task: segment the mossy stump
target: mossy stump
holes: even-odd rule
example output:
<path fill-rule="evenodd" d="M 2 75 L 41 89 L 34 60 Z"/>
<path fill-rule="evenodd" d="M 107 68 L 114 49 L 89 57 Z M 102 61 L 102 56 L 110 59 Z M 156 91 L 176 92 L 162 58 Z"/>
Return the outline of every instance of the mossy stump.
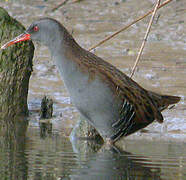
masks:
<path fill-rule="evenodd" d="M 34 47 L 32 41 L 27 41 L 29 42 L 24 42 L 13 45 L 4 50 L 0 50 L 0 118 L 11 117 L 22 115 L 27 115 L 28 113 L 27 99 L 28 91 L 29 80 L 32 70 L 32 60 L 34 52 Z M 11 17 L 9 15 L 4 9 L 0 7 L 0 39 L 1 45 L 10 40 L 21 33 L 23 33 L 25 29 L 20 23 Z"/>
<path fill-rule="evenodd" d="M 102 142 L 103 140 L 102 138 L 96 129 L 90 124 L 81 116 L 80 117 L 76 125 L 73 129 L 70 136 L 73 138 L 87 139 L 92 140 L 96 140 L 98 142 Z"/>
<path fill-rule="evenodd" d="M 47 119 L 52 118 L 53 112 L 53 100 L 49 98 L 46 96 L 45 95 L 42 99 L 40 113 L 40 119 Z"/>

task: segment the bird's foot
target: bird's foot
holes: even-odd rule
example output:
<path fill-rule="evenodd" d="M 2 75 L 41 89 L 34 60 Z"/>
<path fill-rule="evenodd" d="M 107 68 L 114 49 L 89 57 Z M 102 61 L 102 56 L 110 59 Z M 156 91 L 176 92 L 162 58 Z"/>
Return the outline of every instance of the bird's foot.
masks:
<path fill-rule="evenodd" d="M 114 145 L 114 141 L 112 139 L 108 138 L 105 139 L 105 144 L 108 146 L 113 146 Z"/>
<path fill-rule="evenodd" d="M 105 150 L 109 150 L 110 152 L 110 150 L 114 152 L 120 153 L 120 150 L 117 149 L 119 148 L 115 146 L 115 141 L 111 140 L 113 139 L 107 138 L 105 139 L 104 140 L 104 144 L 100 150 L 100 151 L 104 152 Z"/>

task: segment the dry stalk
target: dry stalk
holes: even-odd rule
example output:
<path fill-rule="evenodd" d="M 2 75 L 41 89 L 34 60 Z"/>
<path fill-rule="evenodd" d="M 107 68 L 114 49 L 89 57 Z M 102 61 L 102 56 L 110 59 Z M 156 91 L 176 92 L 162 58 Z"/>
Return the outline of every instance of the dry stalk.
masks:
<path fill-rule="evenodd" d="M 70 3 L 76 3 L 84 0 L 74 0 Z"/>
<path fill-rule="evenodd" d="M 153 21 L 156 13 L 158 9 L 158 7 L 160 4 L 161 0 L 157 0 L 157 2 L 155 6 L 150 20 L 145 34 L 142 44 L 138 53 L 138 55 L 136 59 L 135 63 L 132 69 L 132 71 L 130 76 L 132 79 L 132 75 L 133 76 L 135 71 L 140 58 L 146 43 L 148 36 L 150 32 Z"/>
<path fill-rule="evenodd" d="M 62 6 L 66 4 L 69 0 L 65 0 L 51 10 L 52 12 L 57 10 L 58 9 Z"/>
<path fill-rule="evenodd" d="M 66 4 L 69 0 L 65 0 L 59 4 L 51 10 L 52 12 L 55 11 Z M 80 1 L 83 1 L 81 0 L 74 0 L 70 3 L 76 3 Z"/>
<path fill-rule="evenodd" d="M 125 30 L 131 26 L 144 18 L 154 12 L 152 11 L 154 10 L 152 10 L 148 12 L 144 15 L 135 20 L 126 26 L 120 29 L 111 35 L 102 40 L 95 45 L 89 48 L 88 50 L 90 51 L 94 49 L 104 43 L 112 38 L 121 32 Z M 162 4 L 158 6 L 158 9 L 164 6 L 173 0 L 166 0 L 166 1 L 162 3 Z"/>

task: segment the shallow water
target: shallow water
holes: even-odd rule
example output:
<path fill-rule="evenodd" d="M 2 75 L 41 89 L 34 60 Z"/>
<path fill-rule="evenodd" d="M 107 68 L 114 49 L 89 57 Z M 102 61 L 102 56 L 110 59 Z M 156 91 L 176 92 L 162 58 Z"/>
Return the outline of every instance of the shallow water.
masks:
<path fill-rule="evenodd" d="M 35 51 L 34 66 L 34 71 L 30 80 L 29 97 L 29 107 L 30 111 L 29 124 L 27 131 L 16 139 L 13 137 L 7 139 L 1 135 L 0 162 L 0 172 L 2 179 L 89 179 L 182 179 L 186 179 L 186 111 L 186 29 L 185 24 L 186 20 L 185 13 L 186 1 L 175 1 L 158 11 L 159 19 L 153 26 L 141 60 L 138 69 L 133 79 L 147 89 L 166 94 L 182 96 L 182 100 L 173 109 L 163 112 L 164 118 L 164 124 L 154 123 L 148 127 L 146 132 L 139 132 L 126 138 L 126 141 L 122 150 L 116 148 L 110 149 L 96 145 L 90 146 L 91 142 L 81 141 L 77 143 L 73 141 L 72 145 L 68 137 L 74 125 L 78 118 L 78 114 L 76 110 L 70 102 L 70 99 L 59 76 L 55 66 L 50 59 L 50 55 L 45 47 L 36 44 L 37 50 Z M 0 1 L 0 6 L 4 7 L 15 18 L 27 26 L 35 19 L 42 17 L 49 16 L 57 19 L 63 23 L 73 35 L 79 44 L 86 48 L 90 47 L 103 38 L 127 24 L 152 8 L 152 1 L 141 0 L 127 1 L 114 1 L 110 0 L 102 1 L 97 1 L 85 0 L 75 4 L 67 3 L 65 6 L 54 12 L 50 12 L 50 9 L 62 1 L 59 0 L 55 1 L 50 0 L 46 1 L 39 0 L 35 1 L 16 0 Z M 129 75 L 145 32 L 149 17 L 134 25 L 126 31 L 96 49 L 95 53 L 116 66 L 124 72 Z M 48 124 L 39 121 L 39 111 L 41 99 L 46 94 L 54 100 L 54 118 L 48 122 Z"/>
<path fill-rule="evenodd" d="M 0 149 L 0 169 L 1 179 L 24 180 L 28 179 L 31 180 L 62 180 L 71 179 L 88 180 L 92 180 L 96 179 L 105 180 L 131 179 L 158 180 L 162 179 L 166 180 L 185 179 L 186 175 L 186 144 L 182 142 L 174 142 L 139 140 L 126 140 L 122 149 L 122 150 L 116 147 L 106 147 L 91 141 L 80 140 L 76 141 L 70 141 L 68 137 L 62 136 L 60 131 L 53 129 L 50 123 L 40 123 L 38 127 L 29 126 L 26 132 L 26 125 L 21 125 L 21 121 L 10 131 L 5 133 L 0 139 L 1 148 Z M 16 127 L 17 131 L 14 130 Z"/>

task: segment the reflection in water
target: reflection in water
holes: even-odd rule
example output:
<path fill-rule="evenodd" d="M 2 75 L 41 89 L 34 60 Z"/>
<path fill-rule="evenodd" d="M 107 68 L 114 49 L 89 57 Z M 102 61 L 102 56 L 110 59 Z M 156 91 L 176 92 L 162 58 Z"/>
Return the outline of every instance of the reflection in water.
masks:
<path fill-rule="evenodd" d="M 114 180 L 133 179 L 137 178 L 139 180 L 143 179 L 144 180 L 152 180 L 150 179 L 160 180 L 160 168 L 155 168 L 145 167 L 144 164 L 140 163 L 139 161 L 139 157 L 135 158 L 131 153 L 123 151 L 116 147 L 112 147 L 108 148 L 103 146 L 98 152 L 92 153 L 87 156 L 87 155 L 83 154 L 79 160 L 79 167 L 75 169 L 74 170 L 72 174 L 71 176 L 70 174 L 71 179 L 88 180 L 93 180 L 97 179 L 106 180 Z M 140 160 L 145 159 L 145 157 L 141 157 L 140 156 Z M 79 147 L 77 148 L 81 147 L 83 146 L 77 146 Z"/>
<path fill-rule="evenodd" d="M 52 134 L 52 123 L 48 121 L 46 123 L 45 119 L 44 121 L 40 121 L 39 123 L 40 131 L 40 137 L 43 138 L 47 137 L 47 136 Z"/>
<path fill-rule="evenodd" d="M 5 180 L 77 180 L 93 180 L 98 179 L 103 180 L 144 179 L 152 180 L 169 179 L 179 177 L 182 179 L 185 175 L 186 166 L 185 151 L 184 152 L 185 144 L 179 144 L 167 143 L 162 144 L 158 142 L 153 143 L 149 143 L 141 141 L 135 142 L 130 141 L 126 143 L 127 152 L 123 151 L 116 147 L 108 148 L 101 144 L 97 144 L 93 141 L 79 140 L 70 142 L 69 138 L 62 136 L 59 131 L 51 128 L 53 124 L 40 122 L 40 128 L 29 126 L 27 129 L 27 121 L 21 118 L 16 121 L 5 120 L 7 121 L 1 121 L 0 140 L 0 179 Z M 157 144 L 159 145 L 157 149 Z"/>
<path fill-rule="evenodd" d="M 1 159 L 0 161 L 2 161 L 0 164 L 0 171 L 1 177 L 0 179 L 5 180 L 22 180 L 27 179 L 28 173 L 28 166 L 27 155 L 25 154 L 26 142 L 26 138 L 25 136 L 28 123 L 26 119 L 24 118 L 20 118 L 12 119 L 8 118 L 4 120 L 0 120 L 0 124 L 1 122 L 0 129 L 0 145 L 1 143 L 0 154 Z"/>

